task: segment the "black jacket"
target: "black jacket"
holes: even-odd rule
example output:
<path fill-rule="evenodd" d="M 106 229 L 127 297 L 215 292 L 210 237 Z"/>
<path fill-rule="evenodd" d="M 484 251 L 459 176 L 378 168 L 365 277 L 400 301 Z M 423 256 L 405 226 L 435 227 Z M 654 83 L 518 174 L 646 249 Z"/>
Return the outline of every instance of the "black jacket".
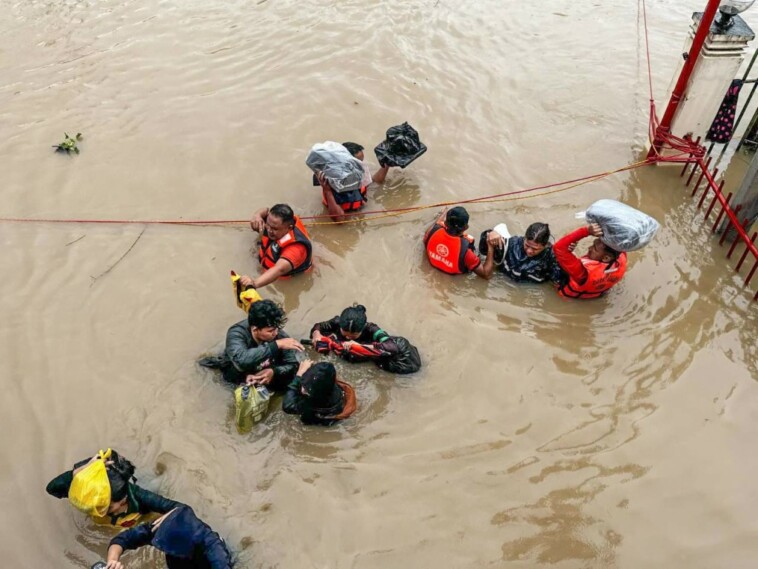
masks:
<path fill-rule="evenodd" d="M 220 366 L 225 380 L 238 384 L 244 382 L 246 375 L 256 373 L 267 368 L 272 368 L 274 372 L 274 378 L 268 388 L 278 391 L 283 391 L 294 377 L 299 365 L 296 350 L 281 350 L 277 347 L 276 340 L 259 345 L 253 338 L 247 320 L 243 320 L 230 327 L 227 333 L 224 356 L 227 365 Z M 290 337 L 280 329 L 277 339 Z"/>
<path fill-rule="evenodd" d="M 368 322 L 359 336 L 355 341 L 360 344 L 370 345 L 389 354 L 396 355 L 398 352 L 398 347 L 395 341 L 382 329 L 374 323 Z M 311 330 L 311 336 L 316 329 L 324 336 L 335 336 L 338 341 L 343 342 L 347 340 L 341 333 L 339 322 L 339 316 L 336 316 L 330 320 L 318 323 L 313 326 Z"/>
<path fill-rule="evenodd" d="M 282 408 L 285 413 L 299 415 L 303 424 L 329 426 L 339 422 L 333 417 L 343 411 L 345 404 L 345 398 L 344 393 L 340 387 L 335 385 L 330 395 L 316 406 L 312 400 L 301 393 L 301 377 L 297 375 L 289 386 L 284 396 Z"/>
<path fill-rule="evenodd" d="M 531 282 L 540 283 L 548 280 L 559 281 L 561 270 L 554 257 L 552 248 L 549 244 L 540 254 L 529 258 L 524 249 L 525 238 L 521 236 L 514 236 L 509 239 L 505 253 L 500 248 L 495 251 L 495 262 L 497 270 L 517 282 Z M 484 231 L 480 239 L 479 246 L 480 253 L 486 255 L 487 250 L 486 237 L 487 231 Z"/>
<path fill-rule="evenodd" d="M 157 529 L 153 529 L 154 524 L 143 524 L 130 529 L 113 538 L 109 544 L 121 546 L 125 550 L 134 550 L 147 545 L 152 545 L 165 554 L 168 569 L 230 569 L 232 565 L 231 555 L 219 535 L 196 516 L 190 507 L 182 506 L 166 518 Z"/>

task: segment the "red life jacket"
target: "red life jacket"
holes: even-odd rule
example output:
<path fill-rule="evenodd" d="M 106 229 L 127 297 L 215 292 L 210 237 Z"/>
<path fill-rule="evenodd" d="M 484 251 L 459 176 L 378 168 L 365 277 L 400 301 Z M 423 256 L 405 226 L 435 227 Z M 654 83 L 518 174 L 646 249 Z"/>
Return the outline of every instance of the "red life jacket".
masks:
<path fill-rule="evenodd" d="M 307 251 L 307 256 L 305 261 L 285 276 L 288 276 L 307 271 L 311 268 L 312 246 L 307 232 L 299 217 L 295 215 L 295 225 L 290 231 L 277 241 L 270 239 L 267 235 L 264 228 L 259 246 L 259 261 L 262 266 L 266 270 L 274 266 L 281 256 L 284 249 L 297 243 L 304 245 Z"/>
<path fill-rule="evenodd" d="M 360 210 L 365 204 L 367 200 L 367 186 L 363 186 L 359 189 L 346 192 L 338 192 L 331 190 L 337 204 L 346 212 Z M 328 205 L 322 192 L 322 202 L 324 206 Z"/>
<path fill-rule="evenodd" d="M 599 297 L 616 284 L 623 278 L 627 264 L 627 256 L 623 251 L 614 262 L 610 264 L 592 260 L 584 256 L 580 260 L 588 272 L 588 276 L 584 284 L 579 284 L 572 278 L 558 289 L 559 294 L 565 297 L 590 299 Z"/>
<path fill-rule="evenodd" d="M 450 274 L 464 274 L 470 272 L 464 261 L 467 250 L 474 249 L 474 238 L 465 234 L 458 236 L 452 236 L 445 229 L 444 225 L 436 224 L 429 232 L 426 237 L 426 250 L 429 261 L 437 269 Z"/>

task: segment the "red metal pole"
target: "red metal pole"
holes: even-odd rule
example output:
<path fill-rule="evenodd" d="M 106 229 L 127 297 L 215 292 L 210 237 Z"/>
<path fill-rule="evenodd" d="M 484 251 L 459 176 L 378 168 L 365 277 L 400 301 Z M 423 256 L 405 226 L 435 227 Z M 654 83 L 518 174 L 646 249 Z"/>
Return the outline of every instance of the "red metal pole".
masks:
<path fill-rule="evenodd" d="M 700 22 L 687 58 L 684 64 L 676 85 L 673 90 L 667 107 L 656 131 L 656 135 L 647 157 L 652 159 L 660 149 L 663 142 L 662 135 L 670 131 L 671 123 L 681 100 L 684 96 L 692 73 L 699 58 L 701 50 L 709 31 L 719 6 L 721 0 L 709 0 Z"/>

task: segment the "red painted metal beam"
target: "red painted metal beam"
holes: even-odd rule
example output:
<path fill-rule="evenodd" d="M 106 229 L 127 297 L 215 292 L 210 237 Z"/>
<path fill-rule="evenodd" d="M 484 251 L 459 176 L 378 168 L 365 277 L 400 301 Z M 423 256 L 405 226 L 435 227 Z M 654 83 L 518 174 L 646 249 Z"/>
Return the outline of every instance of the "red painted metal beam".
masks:
<path fill-rule="evenodd" d="M 654 157 L 660 150 L 663 140 L 663 135 L 670 131 L 671 124 L 679 105 L 680 101 L 684 98 L 691 75 L 699 59 L 700 54 L 719 6 L 721 0 L 709 0 L 693 39 L 693 43 L 676 84 L 673 90 L 667 107 L 657 129 L 654 141 L 648 154 L 648 158 Z"/>

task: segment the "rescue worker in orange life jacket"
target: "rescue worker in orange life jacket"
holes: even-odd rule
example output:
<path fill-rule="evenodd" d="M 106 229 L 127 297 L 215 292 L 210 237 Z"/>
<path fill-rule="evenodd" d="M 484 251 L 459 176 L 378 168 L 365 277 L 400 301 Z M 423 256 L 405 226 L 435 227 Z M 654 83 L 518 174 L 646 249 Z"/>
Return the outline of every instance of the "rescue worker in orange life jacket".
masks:
<path fill-rule="evenodd" d="M 252 229 L 260 234 L 258 254 L 259 261 L 264 271 L 260 276 L 254 279 L 246 275 L 241 276 L 239 281 L 242 288 L 251 286 L 257 289 L 265 286 L 279 279 L 307 271 L 311 268 L 312 246 L 307 232 L 301 221 L 294 213 L 291 207 L 285 204 L 277 204 L 270 208 L 265 208 L 255 213 L 250 223 Z"/>
<path fill-rule="evenodd" d="M 341 143 L 350 153 L 354 157 L 362 162 L 365 170 L 362 186 L 359 190 L 339 193 L 333 190 L 326 179 L 322 174 L 314 174 L 314 185 L 321 185 L 322 191 L 322 202 L 327 208 L 330 217 L 332 221 L 338 222 L 347 220 L 350 216 L 344 214 L 350 212 L 361 210 L 367 201 L 368 186 L 372 183 L 379 184 L 383 183 L 389 170 L 390 166 L 382 165 L 372 176 L 368 170 L 368 167 L 364 161 L 364 147 L 354 142 Z"/>
<path fill-rule="evenodd" d="M 618 252 L 604 244 L 600 238 L 603 234 L 602 228 L 596 223 L 576 230 L 557 241 L 553 247 L 553 251 L 557 261 L 564 273 L 558 287 L 558 291 L 561 296 L 572 298 L 596 298 L 601 296 L 620 281 L 623 277 L 627 266 L 627 257 L 625 252 Z M 597 237 L 585 256 L 580 258 L 572 254 L 577 242 L 590 235 Z"/>
<path fill-rule="evenodd" d="M 468 227 L 469 215 L 465 208 L 458 206 L 449 210 L 445 209 L 439 214 L 433 225 L 428 228 L 424 236 L 427 257 L 432 266 L 449 274 L 463 274 L 471 272 L 485 279 L 489 279 L 493 271 L 495 247 L 489 247 L 483 264 L 476 251 L 473 237 L 464 233 Z"/>

